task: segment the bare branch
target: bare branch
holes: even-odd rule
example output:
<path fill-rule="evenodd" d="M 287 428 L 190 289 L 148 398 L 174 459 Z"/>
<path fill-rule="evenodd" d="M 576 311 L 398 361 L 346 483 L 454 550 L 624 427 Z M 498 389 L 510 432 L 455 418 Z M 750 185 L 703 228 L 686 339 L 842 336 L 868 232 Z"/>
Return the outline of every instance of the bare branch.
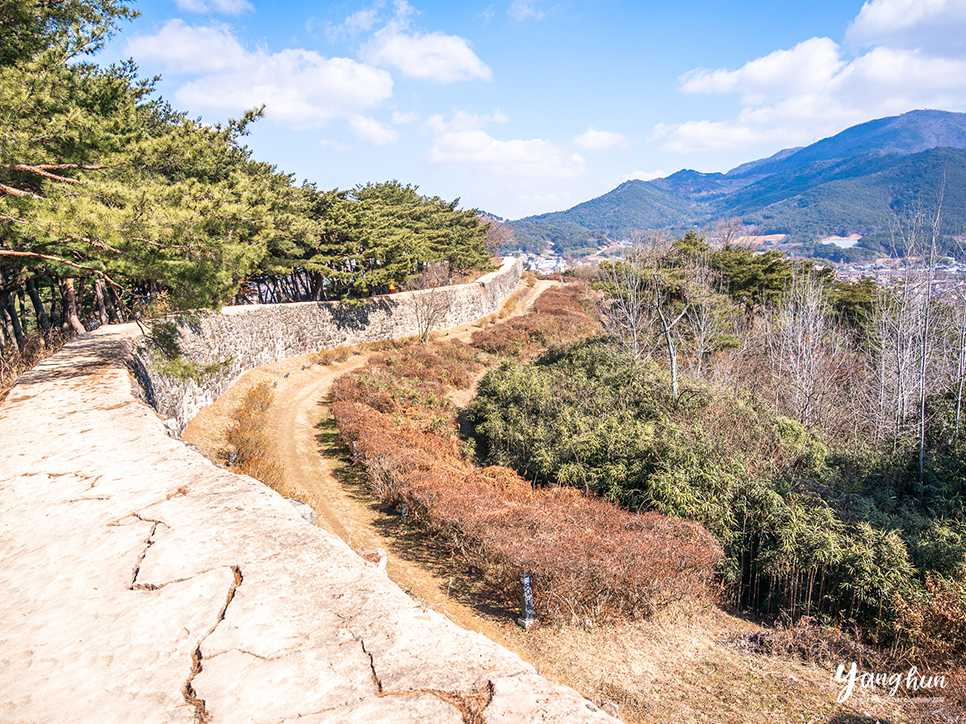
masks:
<path fill-rule="evenodd" d="M 27 197 L 35 199 L 40 199 L 43 198 L 31 192 L 19 189 L 0 183 L 0 193 L 20 197 Z"/>
<path fill-rule="evenodd" d="M 82 180 L 51 173 L 52 170 L 66 170 L 70 169 L 89 170 L 98 170 L 106 167 L 101 165 L 63 164 L 40 164 L 36 165 L 24 164 L 0 164 L 0 169 L 10 171 L 16 171 L 33 174 L 60 182 L 74 184 L 82 184 Z"/>

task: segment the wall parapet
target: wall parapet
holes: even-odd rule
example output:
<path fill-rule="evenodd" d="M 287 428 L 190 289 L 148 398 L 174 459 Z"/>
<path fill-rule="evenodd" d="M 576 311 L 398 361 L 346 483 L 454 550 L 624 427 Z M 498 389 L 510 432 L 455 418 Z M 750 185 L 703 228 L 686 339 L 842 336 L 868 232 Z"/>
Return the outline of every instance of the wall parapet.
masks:
<path fill-rule="evenodd" d="M 180 434 L 191 419 L 250 370 L 283 359 L 346 345 L 387 340 L 415 335 L 419 330 L 419 300 L 427 295 L 444 293 L 448 304 L 431 329 L 436 330 L 450 328 L 478 320 L 494 312 L 519 284 L 523 266 L 519 259 L 507 257 L 499 269 L 471 283 L 430 290 L 415 291 L 374 297 L 359 306 L 337 302 L 306 302 L 283 304 L 234 306 L 179 322 L 180 346 L 186 359 L 205 366 L 225 362 L 218 372 L 200 382 L 178 379 L 154 370 L 148 351 L 141 349 L 134 355 L 133 366 L 141 387 L 142 400 L 154 407 L 172 433 Z"/>

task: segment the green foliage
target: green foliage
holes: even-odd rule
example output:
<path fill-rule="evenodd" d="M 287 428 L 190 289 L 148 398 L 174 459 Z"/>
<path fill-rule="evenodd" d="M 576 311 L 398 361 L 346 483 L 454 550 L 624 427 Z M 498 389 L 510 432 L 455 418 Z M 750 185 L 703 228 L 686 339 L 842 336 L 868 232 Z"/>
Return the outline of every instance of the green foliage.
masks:
<path fill-rule="evenodd" d="M 597 338 L 548 353 L 534 363 L 508 361 L 482 378 L 469 411 L 489 463 L 508 465 L 539 485 L 572 485 L 636 510 L 648 509 L 701 522 L 718 538 L 728 555 L 722 571 L 740 604 L 764 613 L 854 618 L 881 632 L 896 614 L 894 601 L 919 589 L 924 572 L 935 570 L 951 576 L 961 571 L 966 539 L 962 524 L 940 521 L 928 512 L 928 497 L 917 507 L 892 495 L 865 495 L 859 491 L 881 479 L 882 459 L 846 475 L 841 453 L 832 453 L 817 432 L 776 413 L 753 395 L 726 394 L 687 380 L 677 400 L 668 393 L 666 373 L 654 364 L 634 363 L 612 343 Z M 948 500 L 960 498 L 952 489 L 943 491 Z"/>
<path fill-rule="evenodd" d="M 781 296 L 791 279 L 794 266 L 783 258 L 782 252 L 774 251 L 758 253 L 746 247 L 727 246 L 719 250 L 710 252 L 708 256 L 710 265 L 722 276 L 724 286 L 731 297 L 745 304 L 749 307 L 769 301 L 774 302 Z"/>
<path fill-rule="evenodd" d="M 7 0 L 0 4 L 0 267 L 0 283 L 22 288 L 29 278 L 47 280 L 52 288 L 63 278 L 97 278 L 110 282 L 112 298 L 123 307 L 165 296 L 180 309 L 218 307 L 247 294 L 269 295 L 269 301 L 363 297 L 400 285 L 427 263 L 445 261 L 456 274 L 491 268 L 484 245 L 486 230 L 475 210 L 458 210 L 458 202 L 418 196 L 414 187 L 394 182 L 360 186 L 350 192 L 321 192 L 311 186 L 293 187 L 291 176 L 252 159 L 241 139 L 262 111 L 255 108 L 237 119 L 211 126 L 190 119 L 153 96 L 155 79 L 140 79 L 132 62 L 104 68 L 77 59 L 100 48 L 121 22 L 137 14 L 119 0 L 72 0 L 50 3 L 33 0 Z"/>
<path fill-rule="evenodd" d="M 191 360 L 185 357 L 180 343 L 182 326 L 196 324 L 196 317 L 182 314 L 171 318 L 156 317 L 146 321 L 147 333 L 142 336 L 139 343 L 157 373 L 167 376 L 185 383 L 192 382 L 198 384 L 215 375 L 232 362 L 230 357 L 222 361 L 205 364 Z"/>

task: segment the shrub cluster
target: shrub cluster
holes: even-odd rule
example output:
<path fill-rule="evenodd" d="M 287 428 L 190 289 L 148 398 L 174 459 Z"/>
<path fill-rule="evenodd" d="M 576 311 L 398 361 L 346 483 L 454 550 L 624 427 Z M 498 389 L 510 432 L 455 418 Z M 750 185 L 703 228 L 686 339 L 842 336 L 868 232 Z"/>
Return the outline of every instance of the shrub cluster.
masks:
<path fill-rule="evenodd" d="M 519 575 L 531 573 L 537 612 L 544 620 L 601 619 L 646 615 L 671 601 L 688 597 L 709 600 L 714 590 L 714 571 L 723 554 L 711 535 L 701 525 L 652 513 L 638 516 L 570 488 L 535 488 L 511 471 L 501 467 L 474 468 L 459 455 L 455 441 L 398 421 L 360 402 L 338 401 L 331 407 L 344 441 L 355 444 L 356 459 L 368 471 L 373 492 L 388 504 L 405 504 L 415 520 L 453 545 L 479 571 L 490 588 L 510 606 L 519 600 Z"/>
<path fill-rule="evenodd" d="M 272 453 L 271 442 L 265 427 L 266 415 L 274 400 L 274 392 L 268 382 L 262 382 L 249 391 L 233 414 L 233 421 L 227 432 L 227 440 L 233 450 L 229 459 L 232 471 L 252 477 L 278 490 L 283 484 L 283 470 Z"/>
<path fill-rule="evenodd" d="M 655 365 L 632 361 L 614 345 L 595 339 L 549 352 L 534 363 L 507 362 L 483 376 L 468 414 L 482 440 L 488 464 L 504 464 L 545 485 L 568 484 L 633 509 L 649 509 L 699 522 L 712 531 L 728 555 L 724 572 L 736 602 L 764 614 L 823 615 L 857 619 L 869 627 L 891 630 L 891 599 L 911 587 L 915 572 L 901 534 L 888 526 L 874 526 L 848 515 L 846 499 L 833 489 L 825 445 L 798 422 L 781 416 L 752 396 L 715 392 L 700 382 L 686 382 L 679 397 L 671 394 L 666 372 Z"/>
<path fill-rule="evenodd" d="M 534 487 L 517 473 L 500 466 L 478 468 L 463 456 L 456 430 L 456 411 L 445 395 L 452 389 L 467 389 L 489 360 L 479 347 L 491 352 L 519 340 L 528 348 L 590 334 L 595 327 L 582 308 L 580 288 L 548 289 L 537 301 L 535 311 L 474 335 L 474 348 L 457 342 L 408 347 L 373 357 L 366 367 L 345 375 L 335 383 L 332 410 L 343 440 L 353 445 L 357 463 L 365 467 L 373 494 L 389 505 L 406 505 L 415 521 L 448 542 L 476 568 L 489 587 L 510 606 L 519 603 L 521 573 L 531 574 L 537 612 L 544 620 L 599 619 L 642 616 L 671 601 L 689 597 L 708 602 L 716 593 L 715 570 L 723 551 L 702 525 L 653 513 L 637 515 L 568 487 Z"/>
<path fill-rule="evenodd" d="M 592 335 L 598 331 L 598 326 L 588 314 L 584 306 L 584 288 L 580 285 L 568 285 L 560 287 L 552 287 L 542 293 L 535 302 L 530 313 L 474 333 L 471 342 L 473 346 L 492 354 L 525 358 L 532 357 L 551 346 L 567 344 Z"/>
<path fill-rule="evenodd" d="M 477 350 L 456 341 L 449 343 L 437 343 L 429 345 L 413 345 L 372 357 L 364 368 L 349 373 L 336 380 L 333 386 L 333 394 L 336 400 L 360 402 L 380 412 L 394 414 L 431 426 L 438 431 L 455 424 L 455 410 L 446 395 L 449 389 L 467 389 L 484 366 L 483 355 Z"/>

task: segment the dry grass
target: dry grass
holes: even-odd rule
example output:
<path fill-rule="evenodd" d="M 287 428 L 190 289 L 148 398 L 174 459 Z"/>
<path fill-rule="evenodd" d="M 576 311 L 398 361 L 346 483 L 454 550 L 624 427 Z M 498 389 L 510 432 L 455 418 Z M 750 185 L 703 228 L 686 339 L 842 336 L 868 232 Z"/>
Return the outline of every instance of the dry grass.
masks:
<path fill-rule="evenodd" d="M 286 485 L 283 466 L 276 457 L 268 429 L 268 413 L 274 401 L 274 392 L 268 382 L 263 382 L 250 389 L 239 405 L 232 413 L 232 423 L 227 432 L 228 447 L 218 455 L 232 472 L 249 476 L 267 485 L 285 498 L 295 498 L 310 505 L 319 516 L 322 500 Z"/>
<path fill-rule="evenodd" d="M 23 350 L 18 349 L 16 343 L 11 339 L 7 339 L 7 345 L 0 356 L 0 403 L 4 400 L 20 375 L 32 368 L 47 357 L 55 353 L 74 337 L 73 331 L 67 332 L 52 331 L 46 335 L 38 331 L 28 335 Z"/>
<path fill-rule="evenodd" d="M 568 344 L 593 335 L 599 332 L 599 327 L 587 312 L 584 303 L 585 292 L 581 284 L 573 284 L 561 287 L 552 287 L 543 292 L 536 300 L 530 313 L 474 333 L 472 337 L 472 345 L 482 350 L 495 355 L 532 358 L 550 346 Z"/>

